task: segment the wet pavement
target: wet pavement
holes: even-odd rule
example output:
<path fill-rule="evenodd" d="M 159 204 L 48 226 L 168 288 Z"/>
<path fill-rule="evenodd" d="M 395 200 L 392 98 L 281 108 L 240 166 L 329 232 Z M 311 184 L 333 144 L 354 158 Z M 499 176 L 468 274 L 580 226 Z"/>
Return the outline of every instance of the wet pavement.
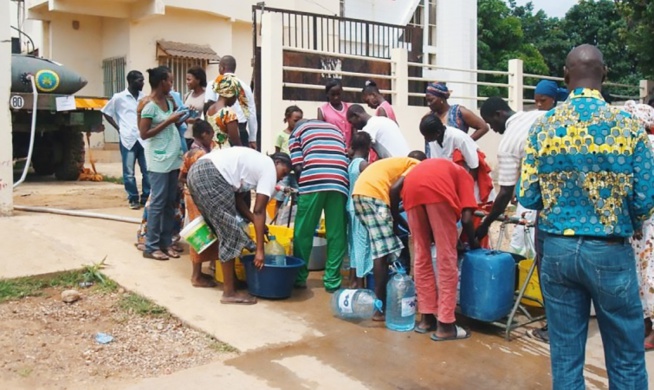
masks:
<path fill-rule="evenodd" d="M 220 289 L 196 289 L 189 284 L 190 268 L 188 257 L 166 262 L 144 260 L 132 245 L 137 225 L 115 222 L 41 214 L 21 213 L 17 217 L 0 219 L 0 230 L 13 233 L 5 252 L 5 261 L 0 263 L 0 277 L 13 277 L 72 269 L 101 260 L 105 255 L 110 266 L 105 272 L 127 289 L 150 298 L 184 321 L 239 349 L 241 353 L 233 359 L 119 387 L 104 385 L 99 380 L 96 388 L 175 389 L 193 384 L 194 388 L 208 385 L 255 389 L 271 388 L 286 389 L 519 389 L 551 387 L 548 346 L 525 336 L 525 328 L 512 332 L 512 341 L 504 341 L 502 329 L 478 322 L 462 322 L 472 330 L 472 338 L 460 341 L 432 342 L 428 334 L 400 333 L 387 330 L 383 324 L 366 321 L 358 323 L 347 322 L 333 317 L 330 310 L 330 296 L 322 287 L 320 271 L 311 273 L 308 290 L 295 290 L 292 299 L 277 301 L 261 300 L 258 305 L 245 307 L 220 305 Z M 601 343 L 595 320 L 591 320 L 585 373 L 589 390 L 607 388 Z M 102 208 L 97 211 L 115 215 L 134 216 L 140 214 L 125 208 Z M 647 357 L 650 370 L 654 370 L 654 355 Z"/>

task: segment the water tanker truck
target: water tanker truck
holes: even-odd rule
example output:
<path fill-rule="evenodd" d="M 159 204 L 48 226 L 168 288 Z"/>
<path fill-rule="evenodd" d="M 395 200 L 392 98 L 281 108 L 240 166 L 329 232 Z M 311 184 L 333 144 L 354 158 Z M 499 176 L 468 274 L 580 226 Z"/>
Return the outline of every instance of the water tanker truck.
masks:
<path fill-rule="evenodd" d="M 28 157 L 34 111 L 36 115 L 33 152 L 31 162 L 34 172 L 39 175 L 53 175 L 60 180 L 77 180 L 83 168 L 85 152 L 83 135 L 88 132 L 100 132 L 104 130 L 100 109 L 106 104 L 107 99 L 102 97 L 83 97 L 73 95 L 86 85 L 87 81 L 77 73 L 62 65 L 46 59 L 27 55 L 13 54 L 11 63 L 12 75 L 11 91 L 9 103 L 12 115 L 13 158 L 15 162 L 24 160 Z M 33 109 L 36 98 L 36 110 Z"/>

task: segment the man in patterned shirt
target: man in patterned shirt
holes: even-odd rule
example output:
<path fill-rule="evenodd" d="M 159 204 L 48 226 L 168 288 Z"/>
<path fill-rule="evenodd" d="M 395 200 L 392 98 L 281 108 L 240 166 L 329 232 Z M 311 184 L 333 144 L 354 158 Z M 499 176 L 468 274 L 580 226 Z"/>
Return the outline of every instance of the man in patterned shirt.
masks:
<path fill-rule="evenodd" d="M 324 210 L 327 244 L 327 258 L 323 280 L 325 289 L 329 292 L 333 292 L 340 288 L 342 279 L 340 271 L 347 247 L 346 232 L 347 226 L 345 208 L 349 193 L 348 162 L 343 134 L 338 128 L 331 124 L 317 120 L 303 120 L 297 123 L 289 138 L 289 146 L 293 165 L 298 179 L 299 189 L 298 207 L 294 227 L 294 256 L 303 259 L 306 263 L 299 273 L 295 284 L 295 288 L 305 288 L 308 275 L 307 267 L 312 249 L 314 233 Z"/>
<path fill-rule="evenodd" d="M 639 297 L 634 254 L 628 239 L 639 231 L 654 209 L 654 163 L 646 134 L 638 122 L 627 113 L 606 103 L 600 92 L 606 71 L 601 52 L 595 46 L 583 45 L 572 50 L 566 59 L 565 78 L 570 94 L 568 100 L 536 121 L 529 134 L 518 193 L 518 201 L 529 209 L 540 210 L 539 233 L 544 235 L 543 257 L 541 263 L 541 282 L 549 324 L 553 389 L 585 389 L 583 369 L 591 299 L 594 304 L 603 341 L 610 389 L 647 389 L 648 384 L 644 356 L 642 308 Z"/>

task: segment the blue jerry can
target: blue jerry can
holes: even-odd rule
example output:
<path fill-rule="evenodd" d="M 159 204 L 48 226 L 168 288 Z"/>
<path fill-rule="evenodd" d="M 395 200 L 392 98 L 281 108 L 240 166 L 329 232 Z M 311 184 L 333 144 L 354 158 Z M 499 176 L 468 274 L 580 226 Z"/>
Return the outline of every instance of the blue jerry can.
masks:
<path fill-rule="evenodd" d="M 465 253 L 461 266 L 460 293 L 460 305 L 461 313 L 467 317 L 481 321 L 490 322 L 498 320 L 509 314 L 512 308 L 514 301 L 515 273 L 515 262 L 513 256 L 506 252 L 484 249 L 475 249 Z"/>

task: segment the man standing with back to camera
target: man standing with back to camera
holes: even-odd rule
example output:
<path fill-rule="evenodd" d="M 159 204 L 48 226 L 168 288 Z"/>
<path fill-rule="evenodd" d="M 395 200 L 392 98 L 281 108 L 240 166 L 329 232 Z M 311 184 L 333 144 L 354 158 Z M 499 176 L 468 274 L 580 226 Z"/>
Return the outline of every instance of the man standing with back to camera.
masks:
<path fill-rule="evenodd" d="M 628 237 L 640 234 L 642 223 L 651 215 L 654 208 L 654 182 L 652 153 L 646 133 L 637 120 L 618 108 L 609 106 L 600 93 L 606 72 L 602 54 L 594 45 L 582 45 L 573 49 L 567 57 L 564 72 L 570 96 L 566 101 L 535 122 L 528 135 L 517 199 L 524 207 L 540 211 L 538 225 L 539 233 L 545 237 L 540 273 L 549 327 L 553 389 L 576 390 L 585 388 L 583 373 L 591 300 L 596 308 L 598 323 L 604 347 L 610 389 L 648 389 L 643 343 L 644 325 L 636 272 L 636 261 Z"/>

